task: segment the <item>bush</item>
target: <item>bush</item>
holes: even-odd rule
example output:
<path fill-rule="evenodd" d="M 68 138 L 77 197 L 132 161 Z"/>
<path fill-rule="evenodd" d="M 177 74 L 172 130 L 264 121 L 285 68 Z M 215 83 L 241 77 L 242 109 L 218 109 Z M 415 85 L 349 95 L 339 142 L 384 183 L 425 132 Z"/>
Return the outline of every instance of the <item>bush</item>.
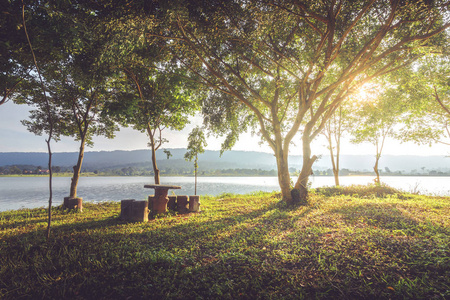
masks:
<path fill-rule="evenodd" d="M 355 195 L 359 197 L 378 197 L 383 198 L 389 195 L 394 195 L 402 192 L 385 184 L 376 185 L 374 184 L 370 184 L 368 185 L 360 185 L 340 186 L 326 187 L 316 188 L 315 191 L 316 193 L 321 194 L 325 196 L 346 195 L 352 196 Z"/>

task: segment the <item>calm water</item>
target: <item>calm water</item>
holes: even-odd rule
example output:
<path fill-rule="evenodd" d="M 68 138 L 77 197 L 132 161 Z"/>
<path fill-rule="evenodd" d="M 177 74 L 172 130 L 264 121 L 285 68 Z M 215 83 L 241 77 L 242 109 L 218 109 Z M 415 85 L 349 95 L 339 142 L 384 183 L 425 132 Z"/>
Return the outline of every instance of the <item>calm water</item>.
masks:
<path fill-rule="evenodd" d="M 124 199 L 134 199 L 141 200 L 146 199 L 149 194 L 153 194 L 153 189 L 143 189 L 144 184 L 153 184 L 153 178 L 147 177 L 82 177 L 79 182 L 78 195 L 86 202 L 117 201 Z M 0 211 L 23 208 L 43 207 L 48 205 L 48 177 L 0 177 Z M 199 195 L 218 195 L 226 192 L 239 194 L 257 191 L 274 191 L 279 190 L 278 182 L 276 177 L 199 177 L 197 189 Z M 418 189 L 423 194 L 450 195 L 450 177 L 427 177 L 399 176 L 391 177 L 387 176 L 380 179 L 391 186 L 410 192 Z M 178 195 L 194 195 L 194 177 L 162 177 L 161 183 L 183 186 L 181 190 L 172 190 Z M 55 206 L 62 204 L 64 197 L 68 196 L 70 181 L 69 177 L 56 177 L 53 181 L 53 202 Z M 373 182 L 373 176 L 348 176 L 340 178 L 341 185 L 362 184 Z M 312 187 L 329 186 L 334 185 L 334 177 L 311 177 Z"/>

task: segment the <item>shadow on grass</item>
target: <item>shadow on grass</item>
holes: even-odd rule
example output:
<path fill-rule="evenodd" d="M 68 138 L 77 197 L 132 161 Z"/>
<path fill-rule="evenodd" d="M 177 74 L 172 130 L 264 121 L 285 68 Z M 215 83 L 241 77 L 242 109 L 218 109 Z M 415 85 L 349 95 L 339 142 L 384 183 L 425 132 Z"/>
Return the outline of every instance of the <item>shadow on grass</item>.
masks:
<path fill-rule="evenodd" d="M 1 250 L 7 254 L 5 260 L 7 265 L 15 265 L 15 272 L 3 272 L 0 278 L 0 295 L 7 299 L 29 294 L 33 297 L 68 298 L 127 298 L 131 299 L 152 298 L 192 299 L 197 297 L 204 298 L 250 298 L 258 296 L 267 285 L 277 289 L 285 285 L 292 286 L 278 275 L 275 266 L 260 267 L 268 253 L 264 249 L 269 234 L 281 228 L 289 228 L 292 220 L 288 210 L 278 203 L 271 203 L 260 208 L 243 212 L 234 212 L 216 219 L 204 218 L 201 214 L 188 217 L 169 217 L 165 220 L 158 220 L 147 223 L 127 224 L 116 217 L 54 226 L 51 241 L 45 242 L 43 229 L 37 232 L 25 233 L 2 239 Z M 301 286 L 294 290 L 297 295 L 301 295 Z M 30 267 L 36 271 L 30 273 Z M 36 239 L 36 233 L 41 237 Z"/>
<path fill-rule="evenodd" d="M 322 231 L 327 228 L 317 223 L 313 217 L 308 225 L 320 228 L 293 230 L 293 224 L 308 216 L 314 209 L 310 206 L 301 210 L 288 208 L 282 203 L 263 204 L 256 208 L 239 203 L 226 212 L 227 206 L 220 207 L 218 215 L 205 213 L 165 217 L 145 223 L 126 223 L 118 219 L 116 211 L 101 215 L 103 219 L 95 219 L 95 215 L 88 215 L 86 221 L 58 225 L 54 227 L 51 241 L 35 240 L 33 232 L 1 239 L 0 248 L 4 264 L 0 273 L 0 299 L 26 298 L 135 299 L 268 299 L 273 298 L 290 299 L 313 298 L 388 298 L 393 295 L 382 280 L 372 280 L 370 285 L 365 283 L 366 279 L 357 274 L 352 278 L 350 271 L 358 271 L 367 266 L 375 266 L 380 257 L 374 255 L 359 263 L 354 259 L 367 256 L 366 244 L 350 246 L 354 241 L 350 235 L 342 234 L 336 227 L 336 234 Z M 370 222 L 384 228 L 403 228 L 408 225 L 413 226 L 418 223 L 390 204 L 369 204 L 335 209 L 332 213 L 339 214 L 350 222 Z M 428 253 L 445 250 L 427 242 L 391 240 L 390 235 L 378 238 L 377 243 L 397 255 L 401 259 L 409 262 L 426 261 L 417 267 L 417 275 L 430 260 L 422 255 L 425 245 Z M 389 266 L 381 265 L 375 270 L 367 269 L 368 274 L 390 272 Z M 430 298 L 426 291 L 421 294 L 412 294 L 411 298 Z M 446 253 L 436 255 L 436 266 L 441 258 Z M 337 266 L 338 272 L 327 270 L 333 265 Z M 445 271 L 445 264 L 441 263 L 438 271 Z M 398 280 L 396 273 L 392 275 L 388 280 Z M 347 261 L 342 261 L 344 252 Z"/>
<path fill-rule="evenodd" d="M 368 204 L 339 208 L 330 212 L 340 214 L 349 222 L 353 223 L 362 221 L 370 225 L 376 226 L 380 228 L 389 229 L 408 229 L 419 224 L 418 222 L 398 209 L 394 205 L 390 204 L 366 203 Z"/>
<path fill-rule="evenodd" d="M 9 214 L 5 216 L 2 216 L 2 222 L 6 221 L 10 224 L 1 225 L 0 230 L 19 229 L 23 227 L 28 227 L 40 223 L 48 223 L 48 213 L 46 209 L 41 209 L 21 210 L 15 211 L 14 214 Z M 78 223 L 74 223 L 76 217 L 82 218 L 84 213 L 73 210 L 71 211 L 62 208 L 61 206 L 57 206 L 52 208 L 52 222 L 53 228 L 59 227 L 58 222 L 72 222 L 69 226 L 76 228 L 80 226 L 90 228 L 95 226 L 96 221 L 85 221 Z M 109 211 L 113 214 L 117 214 L 118 211 L 114 211 L 110 209 Z M 89 203 L 87 207 L 91 206 Z M 16 218 L 19 220 L 14 220 Z"/>

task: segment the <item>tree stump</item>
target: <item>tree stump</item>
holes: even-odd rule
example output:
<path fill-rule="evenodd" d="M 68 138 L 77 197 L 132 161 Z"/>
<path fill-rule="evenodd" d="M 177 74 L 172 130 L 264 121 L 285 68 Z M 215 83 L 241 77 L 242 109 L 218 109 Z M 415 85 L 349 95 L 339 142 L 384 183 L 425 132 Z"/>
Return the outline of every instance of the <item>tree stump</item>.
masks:
<path fill-rule="evenodd" d="M 189 212 L 189 208 L 188 204 L 189 204 L 188 200 L 188 196 L 177 196 L 177 211 L 180 213 L 185 213 Z"/>
<path fill-rule="evenodd" d="M 123 220 L 130 220 L 132 213 L 132 205 L 135 200 L 133 199 L 129 199 L 131 200 L 121 200 L 121 211 L 120 218 Z"/>
<path fill-rule="evenodd" d="M 121 203 L 121 213 L 120 218 L 126 221 L 139 222 L 147 222 L 148 220 L 148 212 L 149 214 L 148 205 L 148 201 L 137 201 L 133 199 L 129 199 L 131 200 L 122 200 Z"/>
<path fill-rule="evenodd" d="M 170 195 L 172 196 L 168 196 L 169 200 L 169 201 L 167 205 L 167 206 L 169 210 L 176 210 L 176 204 L 177 196 L 175 195 Z"/>
<path fill-rule="evenodd" d="M 198 212 L 200 211 L 200 207 L 199 196 L 197 195 L 193 195 L 195 196 L 189 196 L 189 211 L 192 212 Z"/>
<path fill-rule="evenodd" d="M 148 222 L 148 216 L 149 212 L 148 207 L 148 202 L 144 200 L 142 201 L 137 201 L 133 202 L 132 207 L 132 215 L 130 221 L 137 222 Z"/>
<path fill-rule="evenodd" d="M 78 209 L 81 213 L 82 211 L 82 198 L 76 198 L 66 197 L 64 198 L 63 207 L 66 209 L 72 210 L 73 209 Z"/>
<path fill-rule="evenodd" d="M 149 195 L 148 198 L 148 207 L 151 212 L 153 211 L 153 203 L 154 195 Z"/>

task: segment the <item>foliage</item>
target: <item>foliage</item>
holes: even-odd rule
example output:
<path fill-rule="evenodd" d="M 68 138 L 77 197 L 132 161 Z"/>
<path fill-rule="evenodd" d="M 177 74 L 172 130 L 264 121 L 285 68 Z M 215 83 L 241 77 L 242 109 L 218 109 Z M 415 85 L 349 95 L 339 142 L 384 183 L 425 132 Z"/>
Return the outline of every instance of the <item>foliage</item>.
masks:
<path fill-rule="evenodd" d="M 119 118 L 124 126 L 133 126 L 133 128 L 142 132 L 147 132 L 149 127 L 155 132 L 154 136 L 158 137 L 159 142 L 157 145 L 165 143 L 156 132 L 168 128 L 174 130 L 182 130 L 188 122 L 187 117 L 198 107 L 191 97 L 191 92 L 184 84 L 180 75 L 169 72 L 169 70 L 155 69 L 149 69 L 142 67 L 129 67 L 117 78 L 115 78 L 114 86 L 115 90 L 115 101 L 109 104 L 110 114 Z"/>
<path fill-rule="evenodd" d="M 218 197 L 203 197 L 202 212 L 188 215 L 167 215 L 145 223 L 126 223 L 118 219 L 120 208 L 119 203 L 84 204 L 84 214 L 55 209 L 53 239 L 45 241 L 45 209 L 27 209 L 0 213 L 0 253 L 2 260 L 0 267 L 0 295 L 1 299 L 33 298 L 122 299 L 126 298 L 175 299 L 211 298 L 222 299 L 297 299 L 302 298 L 335 299 L 434 299 L 444 299 L 450 296 L 448 287 L 450 275 L 449 228 L 450 199 L 446 197 L 434 197 L 410 195 L 399 197 L 393 194 L 383 198 L 364 198 L 348 195 L 326 197 L 320 194 L 310 194 L 310 205 L 293 210 L 280 201 L 281 194 L 254 193 L 249 195 L 236 195 L 224 194 Z"/>
<path fill-rule="evenodd" d="M 147 133 L 151 150 L 154 173 L 155 183 L 160 184 L 159 169 L 156 162 L 156 151 L 164 144 L 169 141 L 163 137 L 163 133 L 166 128 L 172 130 L 182 130 L 189 122 L 187 117 L 191 115 L 199 108 L 196 99 L 191 94 L 190 85 L 185 82 L 182 75 L 173 66 L 167 65 L 163 58 L 154 55 L 150 50 L 154 45 L 146 44 L 141 48 L 133 50 L 139 54 L 130 55 L 132 59 L 128 58 L 118 58 L 118 67 L 122 67 L 124 71 L 113 79 L 113 83 L 115 94 L 114 100 L 108 104 L 108 115 L 112 116 L 124 126 L 132 125 L 134 129 Z"/>
<path fill-rule="evenodd" d="M 40 27 L 46 27 L 54 25 L 53 20 L 47 18 L 48 16 L 42 8 L 37 5 L 31 4 L 27 4 L 25 8 L 25 13 L 22 17 L 22 9 L 23 1 L 18 0 L 2 1 L 1 5 L 2 17 L 0 21 L 0 105 L 11 99 L 15 101 L 20 101 L 18 92 L 20 87 L 31 77 L 30 72 L 34 67 L 33 59 L 24 29 L 24 20 L 32 33 L 29 37 L 37 55 L 40 59 L 39 62 L 43 63 L 48 61 L 52 52 L 51 47 L 42 47 L 44 39 L 47 42 L 46 46 L 52 46 L 55 39 L 46 40 L 49 36 L 47 31 L 43 30 L 39 34 L 35 34 L 35 28 Z M 34 9 L 34 13 L 30 12 Z"/>
<path fill-rule="evenodd" d="M 189 161 L 195 160 L 195 168 L 199 167 L 198 166 L 197 162 L 198 156 L 198 154 L 201 154 L 205 152 L 204 146 L 205 148 L 207 145 L 205 137 L 203 131 L 203 129 L 197 126 L 197 127 L 193 129 L 189 135 L 188 139 L 188 143 L 187 150 L 188 150 L 185 155 L 184 158 Z"/>
<path fill-rule="evenodd" d="M 409 113 L 403 120 L 403 125 L 398 138 L 404 141 L 413 141 L 419 144 L 428 144 L 439 143 L 450 145 L 450 65 L 448 53 L 439 55 L 429 56 L 419 61 L 415 66 L 399 74 L 399 93 L 408 101 L 409 107 Z"/>
<path fill-rule="evenodd" d="M 378 146 L 376 147 L 382 150 L 383 140 L 387 137 L 394 137 L 394 127 L 399 121 L 401 115 L 404 111 L 405 104 L 398 97 L 398 95 L 395 90 L 387 88 L 383 90 L 381 84 L 375 88 L 377 90 L 370 98 L 362 99 L 355 105 L 359 106 L 356 114 L 356 118 L 359 121 L 358 126 L 354 126 L 352 132 L 353 137 L 351 141 L 355 143 L 368 142 Z"/>
<path fill-rule="evenodd" d="M 359 107 L 355 114 L 353 128 L 351 131 L 353 143 L 369 142 L 375 146 L 376 150 L 374 169 L 376 176 L 375 183 L 380 185 L 380 179 L 378 165 L 385 144 L 386 138 L 395 136 L 394 126 L 400 122 L 402 114 L 404 114 L 406 109 L 405 101 L 402 101 L 396 89 L 390 87 L 386 84 L 373 87 L 374 92 L 372 96 L 362 100 L 358 103 Z"/>
<path fill-rule="evenodd" d="M 291 200 L 289 185 L 290 181 L 288 161 L 289 146 L 300 130 L 303 147 L 303 166 L 295 187 L 305 188 L 316 157 L 311 153 L 310 142 L 321 132 L 327 121 L 343 101 L 363 84 L 398 69 L 423 55 L 432 48 L 444 44 L 445 38 L 443 33 L 450 25 L 445 17 L 449 10 L 446 2 L 410 1 L 321 1 L 305 2 L 277 1 L 272 2 L 258 1 L 214 1 L 210 2 L 194 1 L 161 2 L 154 3 L 155 9 L 148 14 L 148 19 L 154 21 L 152 30 L 147 32 L 147 38 L 165 44 L 178 64 L 186 68 L 192 79 L 202 84 L 209 93 L 203 104 L 208 127 L 222 134 L 227 128 L 229 133 L 225 141 L 224 148 L 229 149 L 237 139 L 237 135 L 248 126 L 255 125 L 254 129 L 272 149 L 277 160 L 279 179 L 284 198 Z"/>
<path fill-rule="evenodd" d="M 196 91 L 202 98 L 206 126 L 216 134 L 227 134 L 223 149 L 232 148 L 240 133 L 250 127 L 271 147 L 277 160 L 279 181 L 285 200 L 291 200 L 288 158 L 290 144 L 300 135 L 303 146 L 303 166 L 294 188 L 306 190 L 308 178 L 317 157 L 312 154 L 310 144 L 344 100 L 362 85 L 396 70 L 433 51 L 441 51 L 446 45 L 449 6 L 445 0 L 422 1 L 306 1 L 208 1 L 187 0 L 175 1 L 129 1 L 125 3 L 114 1 L 32 1 L 29 17 L 37 36 L 33 42 L 45 66 L 55 61 L 65 65 L 73 58 L 88 62 L 85 67 L 97 67 L 113 64 L 118 74 L 112 81 L 118 86 L 110 86 L 107 90 L 116 92 L 117 100 L 116 109 L 125 114 L 124 120 L 150 135 L 152 149 L 165 141 L 161 136 L 153 138 L 164 127 L 180 128 L 184 124 L 182 118 L 175 118 L 174 125 L 168 125 L 157 118 L 173 116 L 193 102 L 185 101 L 194 81 L 202 86 Z M 0 30 L 0 51 L 11 55 L 0 68 L 7 78 L 6 90 L 11 89 L 9 80 L 20 80 L 27 71 L 27 57 L 20 51 L 21 37 L 8 36 L 7 30 L 17 31 L 18 21 L 14 20 Z M 7 1 L 7 15 L 20 5 L 20 0 Z M 139 118 L 138 112 L 143 110 L 146 118 Z M 100 74 L 105 81 L 109 74 Z"/>
<path fill-rule="evenodd" d="M 99 81 L 95 80 L 96 75 L 95 71 L 86 73 L 81 68 L 77 61 L 72 61 L 68 62 L 56 62 L 42 73 L 46 79 L 46 89 L 52 105 L 52 115 L 55 121 L 55 131 L 54 138 L 57 142 L 61 136 L 71 136 L 78 141 L 84 141 L 89 146 L 93 146 L 92 139 L 94 135 L 103 135 L 109 138 L 114 138 L 114 131 L 118 129 L 115 123 L 107 116 L 102 113 L 104 105 L 109 96 L 107 90 L 107 85 L 103 78 Z M 34 90 L 28 91 L 28 95 L 24 100 L 31 105 L 38 106 L 38 109 L 30 111 L 30 120 L 21 121 L 30 131 L 38 135 L 41 135 L 49 130 L 48 125 L 44 120 L 46 119 L 45 112 L 39 109 L 43 99 L 43 94 Z"/>
<path fill-rule="evenodd" d="M 83 160 L 85 145 L 92 145 L 92 136 L 97 135 L 103 135 L 109 138 L 114 137 L 114 131 L 119 129 L 115 123 L 107 116 L 102 113 L 106 101 L 110 95 L 110 89 L 107 84 L 111 72 L 110 67 L 100 61 L 99 50 L 104 42 L 105 38 L 90 12 L 80 12 L 76 14 L 62 10 L 51 10 L 49 19 L 62 19 L 69 27 L 63 29 L 56 27 L 45 28 L 59 39 L 64 39 L 64 43 L 52 51 L 57 52 L 58 56 L 40 67 L 39 77 L 42 81 L 42 90 L 38 89 L 32 78 L 29 86 L 21 88 L 21 96 L 28 104 L 36 106 L 36 110 L 31 111 L 30 120 L 21 121 L 30 131 L 38 135 L 45 133 L 53 133 L 53 139 L 57 140 L 62 136 L 72 136 L 81 143 L 77 161 L 73 169 L 73 176 L 70 188 L 70 197 L 77 197 L 77 187 Z M 69 15 L 71 19 L 66 20 Z"/>
<path fill-rule="evenodd" d="M 188 142 L 187 151 L 184 157 L 186 160 L 190 161 L 194 160 L 195 185 L 195 196 L 197 193 L 197 183 L 198 161 L 198 155 L 204 153 L 205 151 L 204 147 L 208 146 L 207 145 L 206 140 L 203 131 L 203 129 L 198 126 L 192 130 L 188 137 Z"/>

